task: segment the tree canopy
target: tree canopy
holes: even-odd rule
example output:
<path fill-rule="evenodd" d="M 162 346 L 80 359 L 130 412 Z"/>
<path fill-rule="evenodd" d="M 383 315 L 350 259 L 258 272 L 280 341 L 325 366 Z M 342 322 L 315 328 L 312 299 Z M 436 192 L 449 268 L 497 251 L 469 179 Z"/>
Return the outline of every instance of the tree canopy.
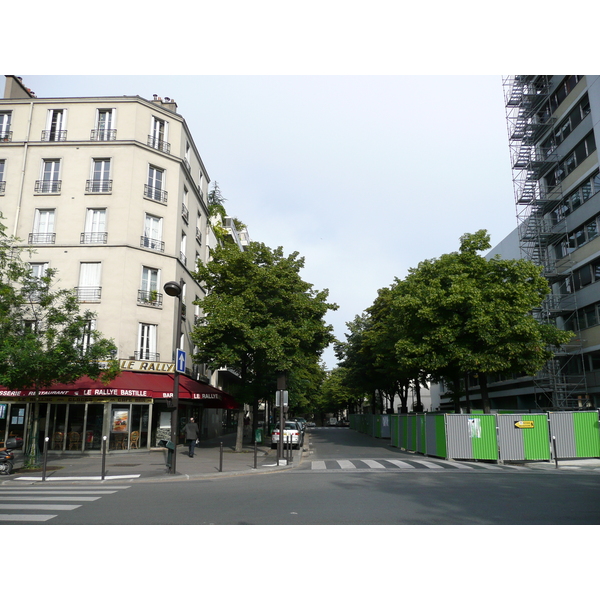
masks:
<path fill-rule="evenodd" d="M 328 310 L 336 310 L 337 306 L 327 301 L 328 290 L 317 291 L 299 276 L 305 260 L 295 253 L 285 256 L 281 247 L 273 250 L 262 243 L 251 242 L 243 252 L 235 245 L 220 246 L 211 252 L 211 260 L 206 264 L 198 264 L 195 277 L 207 290 L 207 296 L 197 302 L 201 309 L 201 317 L 191 336 L 198 349 L 195 360 L 206 363 L 213 369 L 227 366 L 236 368 L 241 374 L 241 386 L 236 395 L 244 402 L 256 407 L 259 399 L 268 397 L 274 391 L 278 372 L 288 372 L 288 381 L 299 380 L 310 381 L 314 379 L 321 353 L 334 339 L 331 326 L 325 323 L 324 318 Z"/>

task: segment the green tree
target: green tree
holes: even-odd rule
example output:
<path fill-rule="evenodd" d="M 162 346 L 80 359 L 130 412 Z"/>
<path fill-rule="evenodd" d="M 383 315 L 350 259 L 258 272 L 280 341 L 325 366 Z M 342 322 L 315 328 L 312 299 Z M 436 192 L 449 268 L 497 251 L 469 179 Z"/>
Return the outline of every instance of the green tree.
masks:
<path fill-rule="evenodd" d="M 55 383 L 71 383 L 83 376 L 109 381 L 119 373 L 118 361 L 110 359 L 117 350 L 113 342 L 102 337 L 101 333 L 89 327 L 95 315 L 90 311 L 80 312 L 80 307 L 75 290 L 55 289 L 53 283 L 56 271 L 49 269 L 42 278 L 34 277 L 28 265 L 22 261 L 14 239 L 7 238 L 1 228 L 0 240 L 0 384 L 11 389 L 28 389 L 35 392 L 33 411 L 30 411 L 27 427 L 28 443 L 25 451 L 27 468 L 38 466 L 40 454 L 38 442 L 39 400 L 39 390 Z"/>
<path fill-rule="evenodd" d="M 423 372 L 449 381 L 457 398 L 460 394 L 460 379 L 468 372 L 478 375 L 484 412 L 491 412 L 487 389 L 487 377 L 491 374 L 508 374 L 514 372 L 533 375 L 554 355 L 552 351 L 572 338 L 572 333 L 559 330 L 554 326 L 540 323 L 532 314 L 532 310 L 539 307 L 550 290 L 547 281 L 541 274 L 541 268 L 526 260 L 507 260 L 497 256 L 489 260 L 478 253 L 491 247 L 487 231 L 480 231 L 462 236 L 459 252 L 446 254 L 437 259 L 422 262 L 416 269 L 411 269 L 405 280 L 393 286 L 393 310 L 402 327 L 395 349 L 397 358 L 408 364 L 419 364 Z"/>
<path fill-rule="evenodd" d="M 202 315 L 192 334 L 192 339 L 199 349 L 194 359 L 214 369 L 226 366 L 236 368 L 240 374 L 240 387 L 235 393 L 241 402 L 252 405 L 255 430 L 258 401 L 274 393 L 277 372 L 298 373 L 298 378 L 302 379 L 300 371 L 316 364 L 325 348 L 334 341 L 332 327 L 324 322 L 326 311 L 338 309 L 336 305 L 327 302 L 328 291 L 314 291 L 311 285 L 300 278 L 300 271 L 304 265 L 304 258 L 299 258 L 297 252 L 285 257 L 282 248 L 272 249 L 261 243 L 251 242 L 243 252 L 232 244 L 213 249 L 208 265 L 199 264 L 195 276 L 207 289 L 206 297 L 198 301 Z M 242 432 L 239 426 L 235 450 L 242 450 Z"/>

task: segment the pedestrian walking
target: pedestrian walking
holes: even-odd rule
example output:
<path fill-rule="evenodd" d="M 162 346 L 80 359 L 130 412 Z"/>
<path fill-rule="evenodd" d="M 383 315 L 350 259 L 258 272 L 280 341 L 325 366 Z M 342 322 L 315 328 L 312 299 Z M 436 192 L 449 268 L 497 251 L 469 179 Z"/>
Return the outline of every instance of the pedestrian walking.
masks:
<path fill-rule="evenodd" d="M 189 422 L 185 425 L 184 429 L 186 441 L 189 445 L 189 457 L 194 457 L 194 451 L 196 443 L 199 437 L 199 430 L 198 426 L 193 417 L 191 417 Z"/>

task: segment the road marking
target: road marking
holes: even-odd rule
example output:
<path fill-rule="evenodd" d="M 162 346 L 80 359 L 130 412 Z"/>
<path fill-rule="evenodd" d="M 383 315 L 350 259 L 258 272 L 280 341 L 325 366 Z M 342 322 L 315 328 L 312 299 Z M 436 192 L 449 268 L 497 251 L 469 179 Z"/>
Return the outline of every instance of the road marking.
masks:
<path fill-rule="evenodd" d="M 351 461 L 347 460 L 337 460 L 336 462 L 339 464 L 342 469 L 355 469 L 356 467 Z"/>
<path fill-rule="evenodd" d="M 386 467 L 382 464 L 374 460 L 364 459 L 360 459 L 363 463 L 367 464 L 370 468 L 379 469 L 385 469 Z"/>
<path fill-rule="evenodd" d="M 94 501 L 100 499 L 100 496 L 48 496 L 34 497 L 27 495 L 21 496 L 11 496 L 6 500 L 17 501 L 54 501 L 52 502 L 60 501 L 77 502 Z M 0 496 L 0 503 L 2 499 Z"/>
<path fill-rule="evenodd" d="M 446 463 L 448 466 L 460 469 L 471 470 L 473 470 L 473 467 L 460 463 L 452 462 L 451 463 L 450 461 Z"/>
<path fill-rule="evenodd" d="M 477 463 L 477 466 L 485 469 L 496 470 L 502 470 L 502 467 L 485 463 Z"/>
<path fill-rule="evenodd" d="M 412 459 L 415 463 L 421 464 L 430 469 L 444 469 L 444 467 L 443 467 L 437 463 L 436 463 L 429 461 L 424 460 Z"/>
<path fill-rule="evenodd" d="M 70 477 L 58 477 L 52 476 L 51 479 L 53 482 L 60 481 L 77 481 L 81 480 L 90 481 L 102 481 L 102 476 L 92 476 Z M 140 474 L 134 474 L 132 475 L 127 475 L 105 476 L 104 480 L 131 479 L 138 478 L 142 475 Z M 25 476 L 15 478 L 15 480 L 24 481 L 41 481 L 42 477 Z M 48 480 L 48 477 L 45 479 Z"/>
<path fill-rule="evenodd" d="M 313 461 L 310 467 L 314 470 L 322 470 L 327 468 L 326 465 L 325 461 Z"/>
<path fill-rule="evenodd" d="M 0 514 L 0 522 L 4 521 L 21 522 L 44 522 L 56 517 L 58 515 L 36 515 L 14 514 Z"/>
<path fill-rule="evenodd" d="M 0 490 L 0 497 L 5 496 L 12 496 L 20 494 L 27 494 L 28 496 L 41 495 L 47 495 L 49 492 L 57 495 L 64 494 L 71 494 L 75 493 L 84 495 L 103 494 L 112 494 L 116 493 L 116 490 L 108 490 L 82 491 L 78 489 L 73 489 L 65 490 L 64 488 L 60 488 L 60 490 L 56 490 L 56 488 L 47 488 L 43 490 L 29 490 L 25 489 L 17 491 Z"/>
<path fill-rule="evenodd" d="M 417 468 L 415 466 L 403 461 L 395 459 L 385 459 L 389 462 L 399 467 L 399 468 L 408 469 L 413 469 Z"/>
<path fill-rule="evenodd" d="M 59 510 L 65 511 L 74 510 L 81 507 L 81 505 L 73 505 L 67 504 L 63 505 L 55 504 L 42 505 L 28 504 L 5 504 L 0 501 L 0 510 L 50 510 L 54 511 Z"/>

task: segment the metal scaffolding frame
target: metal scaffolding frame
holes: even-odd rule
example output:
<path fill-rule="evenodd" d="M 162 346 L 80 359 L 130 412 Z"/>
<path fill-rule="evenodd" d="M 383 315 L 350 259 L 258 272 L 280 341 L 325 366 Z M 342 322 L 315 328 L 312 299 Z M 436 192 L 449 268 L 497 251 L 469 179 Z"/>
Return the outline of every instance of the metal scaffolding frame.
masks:
<path fill-rule="evenodd" d="M 550 101 L 552 75 L 517 75 L 503 78 L 509 142 L 517 216 L 520 251 L 522 257 L 542 267 L 542 274 L 547 278 L 553 289 L 533 315 L 541 322 L 556 325 L 559 318 L 563 322 L 574 320 L 579 331 L 577 304 L 572 278 L 573 264 L 568 257 L 556 259 L 551 247 L 567 235 L 565 219 L 556 224 L 552 218 L 552 212 L 564 198 L 560 181 L 551 190 L 546 187 L 542 177 L 560 162 L 561 157 L 556 151 L 556 139 L 542 147 L 541 142 L 554 135 L 556 120 L 553 116 Z M 541 408 L 565 409 L 579 407 L 581 398 L 588 397 L 581 339 L 573 339 L 568 345 L 561 347 L 555 355 L 533 379 L 536 403 Z M 570 366 L 577 360 L 581 360 L 581 373 L 572 376 Z M 555 293 L 559 286 L 568 293 Z M 570 286 L 565 285 L 567 279 L 571 279 Z"/>

